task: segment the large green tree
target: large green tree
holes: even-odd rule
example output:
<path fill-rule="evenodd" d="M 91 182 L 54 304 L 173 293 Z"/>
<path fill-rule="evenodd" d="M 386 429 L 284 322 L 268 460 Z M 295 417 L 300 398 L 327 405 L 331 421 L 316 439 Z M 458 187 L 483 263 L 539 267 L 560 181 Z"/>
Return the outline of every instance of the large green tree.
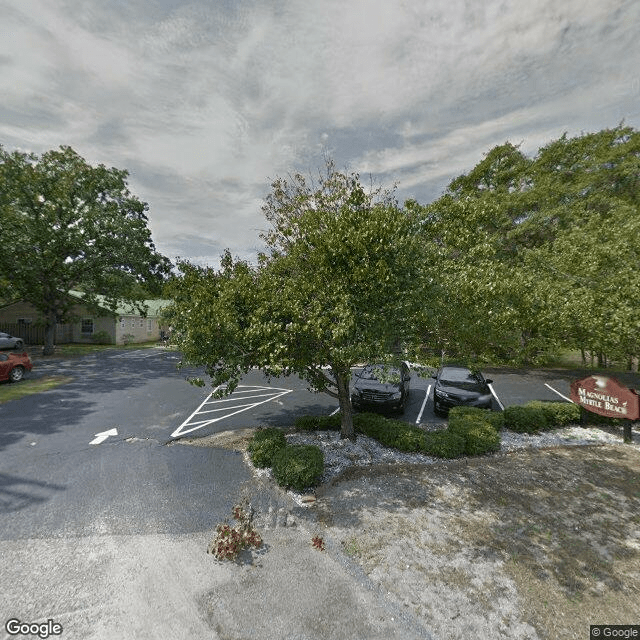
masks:
<path fill-rule="evenodd" d="M 182 275 L 173 285 L 174 304 L 168 312 L 176 340 L 189 364 L 204 364 L 215 385 L 227 384 L 219 393 L 228 393 L 250 367 L 258 367 L 270 376 L 297 374 L 308 383 L 310 390 L 327 393 L 338 400 L 342 418 L 342 437 L 355 438 L 349 392 L 352 365 L 368 361 L 392 362 L 399 357 L 399 348 L 415 344 L 418 322 L 425 304 L 425 246 L 418 234 L 418 217 L 398 207 L 391 192 L 364 189 L 356 174 L 340 173 L 330 161 L 316 180 L 307 180 L 301 175 L 275 181 L 262 209 L 272 228 L 263 234 L 267 247 L 255 268 L 226 254 L 218 271 L 181 264 Z"/>
<path fill-rule="evenodd" d="M 155 250 L 147 224 L 148 205 L 129 192 L 126 171 L 101 165 L 91 166 L 71 148 L 64 146 L 38 156 L 17 151 L 10 153 L 0 147 L 0 236 L 4 240 L 0 258 L 0 271 L 7 280 L 11 293 L 32 303 L 43 316 L 45 324 L 45 353 L 52 353 L 56 323 L 69 319 L 74 301 L 66 293 L 74 288 L 84 291 L 83 303 L 95 305 L 97 295 L 105 296 L 107 305 L 114 309 L 119 301 L 139 302 L 141 286 L 156 291 L 170 268 L 170 262 Z"/>
<path fill-rule="evenodd" d="M 454 179 L 442 197 L 424 209 L 430 239 L 439 247 L 446 281 L 441 284 L 451 292 L 451 299 L 442 306 L 434 328 L 457 344 L 459 351 L 483 352 L 496 358 L 509 353 L 518 361 L 530 361 L 541 351 L 562 347 L 586 349 L 629 361 L 638 355 L 638 326 L 633 309 L 638 308 L 640 215 L 640 132 L 622 126 L 573 137 L 563 136 L 541 148 L 533 158 L 527 158 L 509 142 L 490 150 L 482 161 L 467 174 Z M 457 308 L 456 317 L 467 320 L 451 323 L 451 311 Z M 484 326 L 481 334 L 469 329 Z"/>

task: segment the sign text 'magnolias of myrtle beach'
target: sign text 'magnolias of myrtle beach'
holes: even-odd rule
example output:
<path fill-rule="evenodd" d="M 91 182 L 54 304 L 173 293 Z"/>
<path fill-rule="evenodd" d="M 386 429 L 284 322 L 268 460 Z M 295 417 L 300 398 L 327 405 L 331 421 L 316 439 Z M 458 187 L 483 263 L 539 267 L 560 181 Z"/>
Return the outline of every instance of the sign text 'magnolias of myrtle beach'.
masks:
<path fill-rule="evenodd" d="M 591 376 L 571 383 L 571 399 L 578 404 L 588 410 L 603 416 L 631 420 L 636 420 L 640 417 L 638 393 L 623 386 L 615 379 L 602 376 Z"/>

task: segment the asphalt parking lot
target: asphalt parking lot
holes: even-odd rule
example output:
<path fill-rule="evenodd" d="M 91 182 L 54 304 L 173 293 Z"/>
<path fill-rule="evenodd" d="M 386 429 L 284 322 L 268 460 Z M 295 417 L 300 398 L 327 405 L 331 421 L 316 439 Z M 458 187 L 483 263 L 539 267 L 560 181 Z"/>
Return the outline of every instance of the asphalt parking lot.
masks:
<path fill-rule="evenodd" d="M 56 374 L 72 375 L 75 381 L 54 391 L 62 405 L 69 404 L 64 400 L 81 391 L 92 400 L 90 405 L 77 405 L 79 415 L 85 406 L 97 419 L 93 421 L 111 427 L 115 425 L 129 425 L 126 430 L 120 427 L 119 434 L 128 437 L 153 437 L 164 442 L 183 437 L 200 437 L 223 431 L 262 426 L 291 426 L 298 416 L 310 414 L 329 415 L 339 410 L 337 400 L 328 395 L 309 391 L 306 383 L 296 376 L 268 379 L 257 369 L 247 374 L 233 393 L 220 399 L 211 397 L 212 387 L 197 388 L 187 383 L 186 375 L 203 375 L 197 368 L 178 372 L 179 354 L 161 348 L 120 351 L 108 351 L 83 357 L 64 360 L 34 360 L 34 369 L 25 378 Z M 569 370 L 488 368 L 483 370 L 485 377 L 492 379 L 493 409 L 499 410 L 512 405 L 521 405 L 533 400 L 569 402 L 569 383 L 594 372 Z M 396 417 L 412 424 L 442 424 L 446 419 L 433 414 L 433 379 L 428 375 L 421 375 L 413 368 L 408 400 L 403 414 Z M 639 387 L 637 374 L 621 374 L 620 381 L 629 386 Z M 4 406 L 4 412 L 10 412 L 15 403 Z M 29 406 L 25 401 L 21 406 L 22 411 Z"/>
<path fill-rule="evenodd" d="M 223 399 L 215 399 L 207 395 L 181 423 L 177 425 L 171 436 L 176 438 L 188 435 L 198 437 L 221 431 L 253 426 L 291 426 L 297 416 L 310 414 L 330 415 L 338 410 L 338 401 L 325 394 L 315 394 L 308 391 L 304 382 L 297 377 L 281 378 L 269 381 L 258 371 L 253 371 L 244 378 L 233 393 Z M 524 404 L 532 400 L 569 402 L 569 383 L 582 376 L 574 372 L 557 370 L 529 370 L 522 372 L 516 370 L 490 369 L 483 373 L 492 380 L 493 410 L 501 410 L 507 406 Z M 433 381 L 429 376 L 423 377 L 413 371 L 408 400 L 404 413 L 395 417 L 413 424 L 442 424 L 447 419 L 436 415 L 433 410 Z"/>

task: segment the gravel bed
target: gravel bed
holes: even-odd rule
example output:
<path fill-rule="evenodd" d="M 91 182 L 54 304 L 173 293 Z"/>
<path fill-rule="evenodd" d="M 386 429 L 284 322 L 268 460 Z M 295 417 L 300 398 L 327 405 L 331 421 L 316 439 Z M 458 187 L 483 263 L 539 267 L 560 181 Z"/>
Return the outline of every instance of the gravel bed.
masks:
<path fill-rule="evenodd" d="M 319 446 L 324 455 L 324 472 L 320 481 L 323 485 L 338 477 L 346 470 L 353 467 L 363 467 L 380 464 L 430 464 L 443 463 L 442 459 L 418 453 L 405 453 L 385 447 L 372 438 L 358 433 L 356 442 L 340 438 L 340 433 L 335 431 L 319 431 L 287 434 L 287 441 L 291 444 L 309 444 Z M 523 449 L 602 444 L 620 444 L 622 440 L 621 429 L 610 429 L 595 427 L 570 426 L 537 434 L 524 434 L 505 430 L 501 431 L 501 449 L 499 453 L 506 453 Z M 305 504 L 300 493 L 289 491 L 290 497 L 299 505 Z M 271 476 L 271 469 L 254 470 L 258 476 Z M 636 439 L 630 446 L 640 448 L 640 444 Z"/>

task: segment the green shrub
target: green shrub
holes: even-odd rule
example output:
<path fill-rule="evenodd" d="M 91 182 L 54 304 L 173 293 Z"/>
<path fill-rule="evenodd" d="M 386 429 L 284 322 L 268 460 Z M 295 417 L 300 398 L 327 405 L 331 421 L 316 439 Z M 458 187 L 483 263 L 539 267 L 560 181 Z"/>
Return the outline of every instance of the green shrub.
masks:
<path fill-rule="evenodd" d="M 393 440 L 393 434 L 386 418 L 378 414 L 365 412 L 356 414 L 353 417 L 354 429 L 358 432 L 378 440 L 383 444 L 387 441 Z M 384 446 L 393 446 L 391 443 Z"/>
<path fill-rule="evenodd" d="M 425 439 L 423 452 L 429 455 L 442 458 L 450 459 L 458 457 L 464 454 L 465 446 L 465 438 L 456 433 L 447 430 L 441 431 L 425 433 Z"/>
<path fill-rule="evenodd" d="M 563 427 L 569 424 L 576 424 L 580 422 L 580 408 L 577 404 L 565 402 L 560 402 L 530 401 L 524 406 L 538 408 L 542 410 L 547 421 L 547 429 Z"/>
<path fill-rule="evenodd" d="M 480 455 L 486 453 L 498 451 L 500 449 L 501 441 L 498 431 L 488 422 L 484 420 L 483 414 L 467 413 L 456 413 L 449 421 L 448 431 L 456 434 L 460 436 L 465 440 L 464 453 L 468 455 Z"/>
<path fill-rule="evenodd" d="M 273 457 L 272 464 L 273 475 L 280 486 L 300 491 L 317 484 L 322 475 L 324 467 L 324 457 L 320 448 L 314 445 L 287 445 L 276 452 Z"/>
<path fill-rule="evenodd" d="M 296 418 L 294 422 L 294 428 L 298 431 L 314 431 L 318 429 L 319 423 L 318 416 L 308 415 L 304 415 Z"/>
<path fill-rule="evenodd" d="M 458 416 L 467 415 L 476 416 L 487 422 L 495 429 L 499 432 L 504 426 L 504 415 L 502 411 L 495 411 L 487 409 L 483 409 L 476 407 L 461 406 L 451 407 L 449 414 L 449 422 Z"/>
<path fill-rule="evenodd" d="M 419 428 L 408 425 L 399 421 L 392 421 L 398 425 L 391 424 L 396 427 L 395 443 L 393 446 L 399 450 L 405 452 L 419 452 L 423 451 L 425 444 L 425 432 Z"/>
<path fill-rule="evenodd" d="M 341 413 L 335 413 L 337 414 L 319 416 L 318 421 L 318 430 L 328 430 L 339 431 L 341 428 Z"/>
<path fill-rule="evenodd" d="M 490 424 L 486 423 L 486 427 L 480 424 L 470 429 L 465 436 L 465 453 L 472 456 L 499 451 L 501 447 L 501 438 L 499 433 Z"/>
<path fill-rule="evenodd" d="M 92 340 L 95 344 L 99 344 L 103 345 L 112 344 L 113 340 L 109 333 L 104 330 L 96 332 L 92 335 Z"/>
<path fill-rule="evenodd" d="M 398 449 L 405 452 L 420 452 L 424 446 L 424 431 L 399 420 L 390 419 L 376 413 L 362 413 L 354 415 L 354 427 L 356 431 L 375 439 L 384 446 Z"/>
<path fill-rule="evenodd" d="M 504 409 L 505 428 L 516 432 L 525 433 L 533 433 L 547 429 L 547 421 L 544 413 L 542 409 L 536 407 L 518 406 L 511 406 Z"/>
<path fill-rule="evenodd" d="M 279 429 L 271 427 L 258 430 L 253 437 L 248 446 L 248 451 L 253 464 L 259 468 L 271 467 L 273 458 L 276 452 L 285 447 L 287 443 L 284 433 Z"/>
<path fill-rule="evenodd" d="M 337 413 L 332 415 L 322 415 L 318 416 L 314 415 L 299 416 L 294 422 L 294 426 L 296 430 L 301 431 L 332 430 L 340 430 L 341 426 L 341 413 Z"/>
<path fill-rule="evenodd" d="M 262 427 L 257 430 L 252 438 L 252 442 L 259 442 L 267 440 L 277 440 L 282 442 L 284 447 L 286 443 L 286 439 L 284 433 L 281 429 L 274 427 Z"/>

